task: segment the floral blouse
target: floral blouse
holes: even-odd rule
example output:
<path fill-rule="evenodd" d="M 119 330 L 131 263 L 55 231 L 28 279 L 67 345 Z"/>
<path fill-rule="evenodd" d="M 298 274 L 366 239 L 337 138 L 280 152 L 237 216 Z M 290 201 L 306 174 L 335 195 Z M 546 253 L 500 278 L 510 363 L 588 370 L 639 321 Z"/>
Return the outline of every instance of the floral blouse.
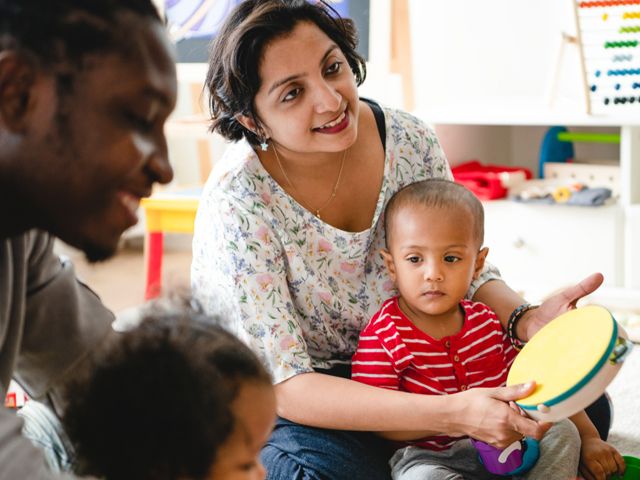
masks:
<path fill-rule="evenodd" d="M 270 370 L 276 384 L 298 374 L 328 368 L 340 363 L 349 363 L 356 349 L 360 332 L 386 299 L 396 294 L 379 252 L 384 246 L 383 210 L 388 200 L 400 188 L 412 182 L 433 177 L 451 178 L 450 169 L 433 130 L 406 112 L 385 108 L 386 144 L 384 176 L 371 227 L 361 232 L 345 232 L 323 222 L 289 196 L 263 167 L 250 145 L 244 140 L 230 146 L 208 180 L 203 192 L 196 220 L 193 246 L 192 285 L 194 295 L 208 313 L 219 315 L 230 324 L 230 329 L 256 351 Z M 498 277 L 498 272 L 489 265 L 468 293 L 469 298 L 482 283 Z"/>

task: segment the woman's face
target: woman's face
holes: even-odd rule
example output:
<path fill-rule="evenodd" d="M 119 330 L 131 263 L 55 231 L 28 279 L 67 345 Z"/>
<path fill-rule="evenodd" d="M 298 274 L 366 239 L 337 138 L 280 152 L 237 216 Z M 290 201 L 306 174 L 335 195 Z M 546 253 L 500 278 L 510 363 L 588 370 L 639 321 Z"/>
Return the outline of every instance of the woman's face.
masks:
<path fill-rule="evenodd" d="M 300 153 L 339 152 L 351 146 L 356 141 L 359 108 L 356 81 L 345 56 L 335 42 L 314 24 L 310 22 L 299 22 L 288 35 L 277 38 L 266 46 L 259 67 L 261 86 L 255 98 L 256 112 L 268 137 L 278 144 L 279 150 Z"/>

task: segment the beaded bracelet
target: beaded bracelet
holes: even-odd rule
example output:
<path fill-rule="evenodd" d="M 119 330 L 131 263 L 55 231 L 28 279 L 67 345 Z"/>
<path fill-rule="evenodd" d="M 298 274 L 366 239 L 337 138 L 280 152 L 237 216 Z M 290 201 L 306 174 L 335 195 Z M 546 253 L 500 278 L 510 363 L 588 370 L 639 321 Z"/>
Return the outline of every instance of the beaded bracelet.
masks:
<path fill-rule="evenodd" d="M 507 335 L 513 348 L 519 351 L 523 348 L 526 343 L 518 338 L 516 334 L 516 327 L 518 322 L 524 315 L 528 311 L 539 307 L 539 305 L 533 305 L 525 303 L 513 310 L 509 318 L 507 325 Z"/>

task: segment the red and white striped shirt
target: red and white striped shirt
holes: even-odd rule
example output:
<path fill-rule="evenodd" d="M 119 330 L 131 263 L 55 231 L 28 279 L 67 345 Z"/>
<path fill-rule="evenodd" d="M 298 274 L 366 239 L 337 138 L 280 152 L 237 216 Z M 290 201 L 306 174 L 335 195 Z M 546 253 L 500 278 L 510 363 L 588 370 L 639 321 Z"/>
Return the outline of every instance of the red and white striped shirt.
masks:
<path fill-rule="evenodd" d="M 461 301 L 465 316 L 462 329 L 454 335 L 437 340 L 417 328 L 402 312 L 398 304 L 398 297 L 386 301 L 360 334 L 359 344 L 352 363 L 352 378 L 357 381 L 379 387 L 421 394 L 446 395 L 477 387 L 496 387 L 505 385 L 509 368 L 517 353 L 511 345 L 495 313 L 487 306 L 479 302 Z M 451 437 L 443 435 L 424 438 L 410 444 L 433 450 L 445 450 L 462 437 Z"/>

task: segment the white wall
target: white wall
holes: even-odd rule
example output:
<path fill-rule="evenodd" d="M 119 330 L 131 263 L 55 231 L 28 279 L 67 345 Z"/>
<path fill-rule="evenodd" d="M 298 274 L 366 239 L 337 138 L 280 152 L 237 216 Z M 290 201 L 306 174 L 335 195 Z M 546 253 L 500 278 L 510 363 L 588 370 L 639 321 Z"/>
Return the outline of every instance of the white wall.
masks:
<path fill-rule="evenodd" d="M 575 30 L 571 0 L 410 0 L 412 34 L 413 52 L 417 110 L 439 105 L 462 104 L 502 105 L 506 102 L 532 104 L 543 100 L 555 68 L 562 30 L 572 34 Z M 577 49 L 572 46 L 566 50 L 565 63 L 569 68 L 560 75 L 563 83 L 575 86 L 580 77 Z"/>
<path fill-rule="evenodd" d="M 410 8 L 416 112 L 427 112 L 433 108 L 454 108 L 460 111 L 495 108 L 516 110 L 546 107 L 548 91 L 557 65 L 557 58 L 562 30 L 572 34 L 575 30 L 571 0 L 410 0 Z M 450 162 L 454 164 L 473 159 L 489 163 L 522 165 L 536 171 L 539 147 L 546 127 L 483 127 L 459 125 L 437 125 L 437 132 Z M 373 98 L 387 105 L 403 107 L 402 78 L 389 72 L 391 4 L 389 0 L 371 0 L 370 55 L 367 80 L 360 90 L 361 95 Z M 584 105 L 580 90 L 579 65 L 576 46 L 567 46 L 559 73 L 559 86 L 554 103 L 556 108 L 580 109 Z M 192 140 L 172 137 L 170 145 L 178 182 L 191 184 L 198 180 L 197 154 Z M 174 117 L 191 114 L 191 101 L 186 84 L 204 80 L 206 65 L 178 65 L 180 82 L 179 101 Z M 617 158 L 619 152 L 615 146 L 581 146 L 577 147 L 579 158 Z M 219 159 L 222 149 L 212 142 L 214 160 Z"/>
<path fill-rule="evenodd" d="M 575 45 L 565 44 L 561 55 L 562 33 L 576 34 L 572 0 L 410 0 L 410 17 L 412 34 L 415 110 L 421 113 L 445 109 L 461 112 L 457 117 L 464 117 L 464 112 L 512 111 L 515 115 L 528 110 L 553 110 L 582 112 L 585 108 L 585 96 L 581 85 L 579 51 Z M 450 162 L 454 164 L 473 159 L 491 163 L 523 165 L 536 172 L 540 146 L 546 127 L 483 127 L 459 125 L 437 125 L 437 132 Z M 616 145 L 576 145 L 576 158 L 593 159 L 617 159 L 619 155 Z M 592 131 L 616 131 L 611 129 L 596 128 Z"/>

